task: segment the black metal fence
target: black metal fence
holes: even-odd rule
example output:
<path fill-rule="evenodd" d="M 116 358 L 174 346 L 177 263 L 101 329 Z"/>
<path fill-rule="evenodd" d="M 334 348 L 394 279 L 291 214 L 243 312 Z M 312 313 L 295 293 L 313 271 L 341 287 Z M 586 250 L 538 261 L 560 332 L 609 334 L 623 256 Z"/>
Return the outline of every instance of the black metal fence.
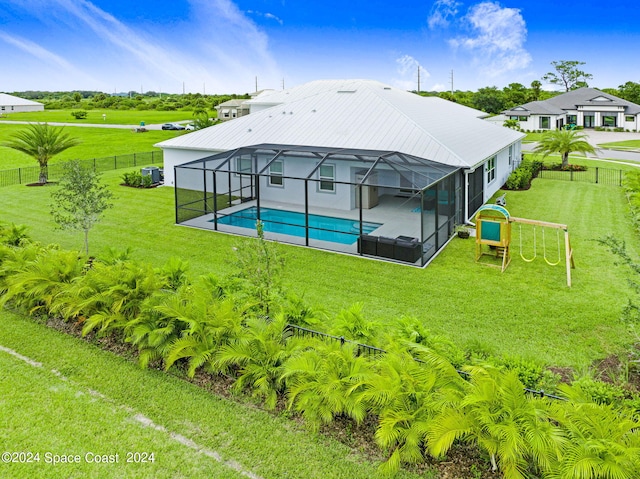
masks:
<path fill-rule="evenodd" d="M 553 170 L 543 169 L 538 172 L 538 178 L 559 180 L 585 182 L 599 184 L 618 186 L 622 186 L 624 175 L 624 170 L 596 167 L 590 167 L 585 171 L 575 171 Z"/>
<path fill-rule="evenodd" d="M 340 342 L 341 346 L 347 343 L 354 345 L 356 350 L 356 355 L 362 355 L 373 356 L 386 354 L 385 350 L 346 339 L 344 336 L 335 336 L 288 323 L 285 331 L 285 335 L 306 336 Z M 558 400 L 567 400 L 562 397 L 546 393 L 542 390 L 536 390 L 528 388 L 523 388 L 526 393 L 541 397 L 546 397 Z M 457 370 L 458 374 L 466 378 L 470 374 L 464 371 Z M 425 363 L 417 357 L 413 359 L 420 363 Z"/>
<path fill-rule="evenodd" d="M 84 160 L 79 160 L 83 166 L 92 168 L 96 171 L 100 172 L 118 169 L 154 164 L 162 164 L 163 160 L 163 151 L 156 151 L 130 154 Z M 40 166 L 32 166 L 0 171 L 0 187 L 22 184 L 27 184 L 39 182 Z M 64 162 L 59 162 L 48 165 L 47 172 L 49 181 L 56 181 L 62 176 Z"/>

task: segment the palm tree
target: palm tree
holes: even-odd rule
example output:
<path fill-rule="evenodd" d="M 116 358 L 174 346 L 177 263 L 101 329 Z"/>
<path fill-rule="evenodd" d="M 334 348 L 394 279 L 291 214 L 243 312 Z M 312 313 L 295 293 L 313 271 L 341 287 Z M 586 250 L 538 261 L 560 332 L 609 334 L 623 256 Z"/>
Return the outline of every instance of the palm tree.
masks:
<path fill-rule="evenodd" d="M 48 163 L 51 158 L 71 147 L 78 145 L 80 141 L 74 138 L 69 138 L 69 134 L 63 133 L 63 128 L 50 127 L 47 123 L 35 123 L 28 126 L 26 130 L 19 131 L 8 141 L 3 143 L 3 146 L 11 148 L 24 153 L 36 159 L 40 167 L 39 183 L 43 184 L 47 182 L 48 178 Z"/>
<path fill-rule="evenodd" d="M 595 148 L 586 141 L 586 135 L 573 130 L 553 130 L 545 132 L 534 150 L 535 154 L 543 154 L 543 159 L 552 154 L 559 154 L 562 158 L 562 168 L 567 167 L 570 153 L 575 152 L 586 156 L 587 153 L 595 153 Z"/>

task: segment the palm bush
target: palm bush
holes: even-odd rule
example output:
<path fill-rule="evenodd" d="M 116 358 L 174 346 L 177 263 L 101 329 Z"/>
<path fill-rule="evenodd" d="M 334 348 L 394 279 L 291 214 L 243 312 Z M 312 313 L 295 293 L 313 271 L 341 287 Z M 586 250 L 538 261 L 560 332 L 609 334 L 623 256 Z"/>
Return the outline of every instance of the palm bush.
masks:
<path fill-rule="evenodd" d="M 248 317 L 245 321 L 245 328 L 244 333 L 228 344 L 222 345 L 215 355 L 214 368 L 221 370 L 236 369 L 234 389 L 240 391 L 247 389 L 251 390 L 254 396 L 264 399 L 266 407 L 272 410 L 276 405 L 278 397 L 283 393 L 283 380 L 282 376 L 284 364 L 299 347 L 300 341 L 296 338 L 288 338 L 286 333 L 287 323 L 285 316 L 281 315 L 272 320 L 267 320 L 261 317 Z"/>
<path fill-rule="evenodd" d="M 429 427 L 434 418 L 448 405 L 461 399 L 463 380 L 450 364 L 437 355 L 424 349 L 423 354 L 424 362 L 417 362 L 406 350 L 398 349 L 384 355 L 375 365 L 375 374 L 366 379 L 363 397 L 371 412 L 378 415 L 378 425 L 375 435 L 377 443 L 390 454 L 387 460 L 380 468 L 385 473 L 394 473 L 398 471 L 402 463 L 416 463 L 423 460 Z"/>
<path fill-rule="evenodd" d="M 4 283 L 4 293 L 0 302 L 1 306 L 10 302 L 14 307 L 31 315 L 36 314 L 48 314 L 64 285 L 68 285 L 82 274 L 85 263 L 84 259 L 75 252 L 60 250 L 53 246 L 44 247 L 35 244 L 14 253 L 11 259 L 7 256 L 3 262 L 3 269 L 12 270 L 12 274 L 6 276 Z"/>
<path fill-rule="evenodd" d="M 640 477 L 640 423 L 637 416 L 617 406 L 595 404 L 583 395 L 582 389 L 566 385 L 562 387 L 563 393 L 572 401 L 555 403 L 552 409 L 552 418 L 563 428 L 566 438 L 552 473 L 547 476 L 553 479 L 630 479 Z"/>
<path fill-rule="evenodd" d="M 550 473 L 565 439 L 560 428 L 552 421 L 549 413 L 550 399 L 527 397 L 515 371 L 504 372 L 495 368 L 469 367 L 470 379 L 466 385 L 464 397 L 457 403 L 453 403 L 443 409 L 428 428 L 429 452 L 436 457 L 442 456 L 450 449 L 456 440 L 460 440 L 476 444 L 490 456 L 493 471 L 501 470 L 504 479 L 525 479 L 533 466 L 539 472 Z"/>
<path fill-rule="evenodd" d="M 180 337 L 176 339 L 167 348 L 167 354 L 165 358 L 165 369 L 169 369 L 176 361 L 183 360 L 188 363 L 188 376 L 193 377 L 197 369 L 202 367 L 208 372 L 225 372 L 215 367 L 215 356 L 221 347 L 236 341 L 246 333 L 243 324 L 246 307 L 229 296 L 220 297 L 206 287 L 194 287 L 188 299 L 178 296 L 174 297 L 172 301 L 156 306 L 155 310 L 169 317 L 175 318 L 186 325 Z"/>
<path fill-rule="evenodd" d="M 305 340 L 305 347 L 297 351 L 283 366 L 282 378 L 285 382 L 289 408 L 301 413 L 312 430 L 318 430 L 321 425 L 331 423 L 336 416 L 344 415 L 360 423 L 368 414 L 368 407 L 363 398 L 365 385 L 373 373 L 373 365 L 370 359 L 356 355 L 356 347 L 350 343 L 342 345 L 338 342 L 310 338 Z"/>

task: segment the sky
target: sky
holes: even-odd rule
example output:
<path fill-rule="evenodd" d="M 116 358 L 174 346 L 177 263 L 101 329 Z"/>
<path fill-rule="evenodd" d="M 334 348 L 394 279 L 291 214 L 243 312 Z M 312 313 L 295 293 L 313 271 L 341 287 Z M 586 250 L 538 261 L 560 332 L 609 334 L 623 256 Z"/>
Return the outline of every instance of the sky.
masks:
<path fill-rule="evenodd" d="M 554 69 L 551 62 L 569 60 L 584 62 L 581 68 L 593 76 L 588 85 L 598 88 L 615 88 L 629 81 L 640 83 L 640 9 L 635 1 L 509 0 L 499 1 L 425 0 L 321 0 L 0 0 L 0 92 L 35 90 L 59 91 L 94 90 L 108 93 L 132 91 L 186 92 L 211 94 L 248 93 L 258 90 L 287 88 L 318 79 L 371 79 L 409 90 L 428 91 L 473 90 L 490 86 L 501 88 L 513 82 L 528 85 Z M 545 83 L 550 90 L 559 88 Z"/>

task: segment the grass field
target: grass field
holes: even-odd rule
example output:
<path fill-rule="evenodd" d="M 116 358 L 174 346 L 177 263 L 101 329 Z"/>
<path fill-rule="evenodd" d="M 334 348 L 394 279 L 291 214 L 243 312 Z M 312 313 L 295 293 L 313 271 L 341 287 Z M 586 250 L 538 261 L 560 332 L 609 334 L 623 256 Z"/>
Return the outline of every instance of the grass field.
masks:
<path fill-rule="evenodd" d="M 53 158 L 51 164 L 72 159 L 89 159 L 128 154 L 136 152 L 147 152 L 157 150 L 153 145 L 161 141 L 185 134 L 185 131 L 174 131 L 152 130 L 142 133 L 134 133 L 129 129 L 100 128 L 88 127 L 68 127 L 64 130 L 72 137 L 80 139 L 82 143 L 63 152 Z M 0 170 L 36 166 L 37 162 L 31 157 L 25 154 L 6 147 L 0 146 Z M 0 123 L 0 145 L 17 131 L 24 129 L 24 125 L 6 124 Z"/>
<path fill-rule="evenodd" d="M 72 110 L 46 110 L 39 112 L 28 112 L 14 113 L 0 117 L 0 124 L 4 121 L 56 122 L 87 124 L 117 124 L 137 126 L 143 121 L 147 124 L 156 124 L 179 121 L 192 120 L 192 111 L 186 111 L 124 110 L 103 109 L 87 110 L 87 118 L 78 120 L 70 114 Z"/>
<path fill-rule="evenodd" d="M 594 360 L 623 350 L 631 340 L 624 324 L 619 321 L 620 313 L 630 295 L 626 269 L 614 266 L 614 257 L 595 241 L 609 234 L 626 241 L 630 252 L 638 253 L 640 244 L 627 215 L 626 199 L 622 190 L 616 187 L 537 179 L 530 190 L 507 192 L 508 210 L 515 216 L 568 224 L 577 267 L 573 272 L 573 288 L 567 288 L 564 266 L 548 266 L 540 254 L 536 262 L 526 263 L 520 258 L 518 248 L 521 235 L 525 252 L 529 257 L 532 246 L 532 230 L 513 228 L 514 258 L 506 272 L 474 263 L 474 241 L 454 239 L 432 264 L 422 269 L 293 246 L 281 245 L 287 263 L 285 280 L 289 289 L 305 298 L 307 302 L 333 314 L 357 302 L 363 302 L 368 316 L 377 320 L 387 320 L 404 315 L 418 317 L 434 332 L 444 334 L 462 347 L 472 346 L 502 354 L 520 355 L 554 365 L 585 368 Z M 245 239 L 207 231 L 202 231 L 174 225 L 173 190 L 169 188 L 142 190 L 119 187 L 121 172 L 110 172 L 103 179 L 115 189 L 116 205 L 90 235 L 92 254 L 100 256 L 109 247 L 132 248 L 135 256 L 159 265 L 175 255 L 189 261 L 193 274 L 213 273 L 224 274 L 231 270 L 232 247 Z M 81 249 L 82 237 L 56 230 L 49 214 L 50 188 L 3 187 L 0 220 L 27 224 L 34 239 L 61 244 L 64 248 Z M 547 236 L 549 258 L 554 259 L 557 254 L 556 237 Z"/>
<path fill-rule="evenodd" d="M 95 346 L 10 313 L 0 311 L 0 452 L 31 452 L 32 463 L 8 463 L 5 455 L 0 462 L 0 477 L 5 479 L 42 478 L 210 478 L 233 479 L 242 477 L 320 479 L 330 478 L 361 479 L 378 477 L 375 464 L 365 459 L 352 449 L 333 440 L 304 430 L 289 419 L 266 413 L 256 408 L 221 398 L 182 380 L 154 370 L 142 370 L 135 364 Z M 77 456 L 78 464 L 52 464 L 53 459 L 63 456 Z M 95 463 L 95 456 L 106 456 L 107 463 Z M 405 472 L 398 477 L 407 479 L 421 477 Z"/>

